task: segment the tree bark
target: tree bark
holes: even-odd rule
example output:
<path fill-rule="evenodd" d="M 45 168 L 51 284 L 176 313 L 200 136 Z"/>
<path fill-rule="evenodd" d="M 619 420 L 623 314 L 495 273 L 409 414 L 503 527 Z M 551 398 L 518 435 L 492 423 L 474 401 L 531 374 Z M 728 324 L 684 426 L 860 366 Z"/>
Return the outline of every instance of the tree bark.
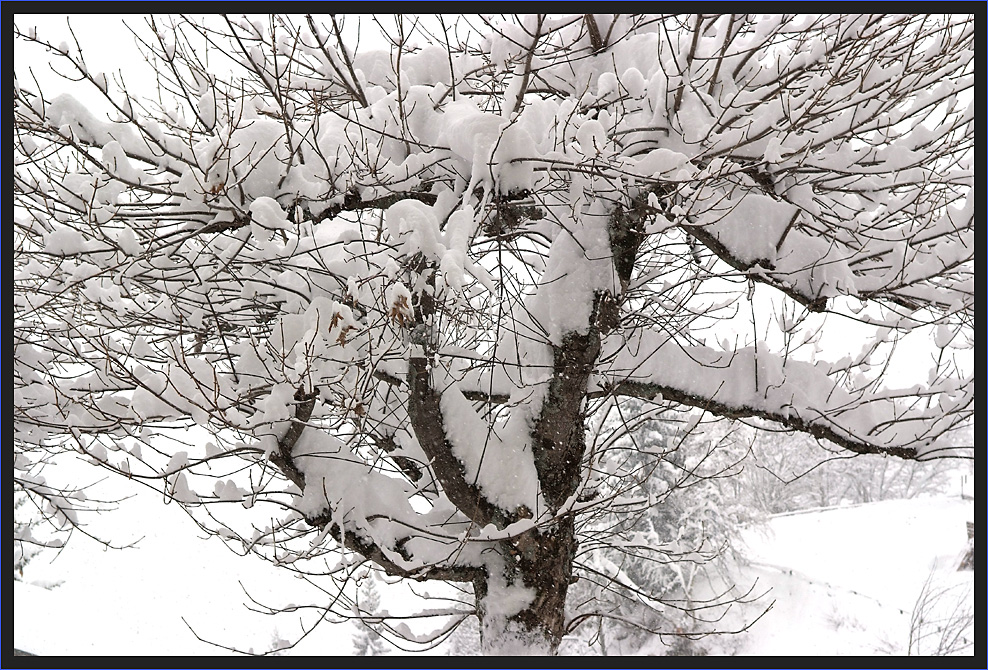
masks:
<path fill-rule="evenodd" d="M 473 581 L 481 633 L 481 648 L 487 655 L 556 654 L 565 632 L 565 604 L 577 545 L 573 517 L 566 516 L 548 529 L 535 528 L 512 539 L 498 543 L 498 558 L 483 576 Z"/>
<path fill-rule="evenodd" d="M 565 603 L 577 547 L 573 515 L 562 512 L 551 525 L 534 528 L 512 539 L 498 543 L 498 559 L 482 578 L 474 582 L 484 654 L 556 654 L 565 632 Z M 532 437 L 533 453 L 543 496 L 554 516 L 580 488 L 581 464 L 585 449 L 584 415 L 588 380 L 600 350 L 600 333 L 597 324 L 599 308 L 605 297 L 601 294 L 596 301 L 591 318 L 591 326 L 586 334 L 570 333 L 553 351 L 553 375 L 541 413 L 534 425 Z"/>

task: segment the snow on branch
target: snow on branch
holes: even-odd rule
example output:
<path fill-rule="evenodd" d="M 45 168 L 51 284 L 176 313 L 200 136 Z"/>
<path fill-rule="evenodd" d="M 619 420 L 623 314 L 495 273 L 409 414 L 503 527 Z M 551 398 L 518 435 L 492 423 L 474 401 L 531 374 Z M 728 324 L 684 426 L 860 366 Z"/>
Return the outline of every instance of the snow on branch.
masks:
<path fill-rule="evenodd" d="M 972 417 L 975 385 L 972 377 L 961 384 L 930 385 L 927 389 L 877 390 L 868 387 L 857 390 L 848 388 L 832 375 L 826 362 L 809 363 L 790 359 L 751 346 L 727 352 L 694 345 L 683 345 L 674 339 L 647 332 L 638 332 L 621 342 L 617 337 L 605 342 L 601 360 L 608 361 L 599 375 L 591 380 L 591 389 L 657 401 L 673 401 L 729 418 L 759 417 L 823 438 L 857 453 L 884 453 L 910 459 L 951 455 L 938 441 L 941 436 Z M 928 399 L 917 403 L 916 396 Z"/>

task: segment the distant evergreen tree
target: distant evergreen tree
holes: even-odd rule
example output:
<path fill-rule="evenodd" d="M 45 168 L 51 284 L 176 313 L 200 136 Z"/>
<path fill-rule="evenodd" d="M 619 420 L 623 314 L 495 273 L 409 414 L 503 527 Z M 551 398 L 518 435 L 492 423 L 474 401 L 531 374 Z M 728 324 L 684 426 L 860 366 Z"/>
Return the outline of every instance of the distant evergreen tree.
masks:
<path fill-rule="evenodd" d="M 359 590 L 357 604 L 363 617 L 357 621 L 358 631 L 353 637 L 354 655 L 361 656 L 372 656 L 388 654 L 389 646 L 379 631 L 381 624 L 371 616 L 378 612 L 380 607 L 380 597 L 376 585 L 376 578 L 370 574 L 364 581 Z"/>
<path fill-rule="evenodd" d="M 290 640 L 284 638 L 276 628 L 272 633 L 269 645 L 270 650 L 267 655 L 280 656 L 286 655 L 293 645 Z"/>
<path fill-rule="evenodd" d="M 482 654 L 479 626 L 475 617 L 469 617 L 459 625 L 449 637 L 449 642 L 450 648 L 449 655 L 456 656 L 476 656 Z"/>
<path fill-rule="evenodd" d="M 731 554 L 730 549 L 738 527 L 738 509 L 721 496 L 721 479 L 736 477 L 747 447 L 737 441 L 734 431 L 683 429 L 682 422 L 669 421 L 660 416 L 652 418 L 648 404 L 632 400 L 622 404 L 620 415 L 597 428 L 598 439 L 611 441 L 607 460 L 597 466 L 602 475 L 584 497 L 617 497 L 623 506 L 620 514 L 606 513 L 592 519 L 586 533 L 597 541 L 599 551 L 587 552 L 577 560 L 583 580 L 573 588 L 575 603 L 593 603 L 602 618 L 584 631 L 603 655 L 634 653 L 655 632 L 687 636 L 707 629 L 694 620 L 693 592 L 707 570 L 718 571 Z M 684 655 L 688 647 L 694 655 L 701 650 L 691 639 L 676 637 L 670 655 Z M 726 607 L 732 602 L 729 596 L 715 606 Z"/>
<path fill-rule="evenodd" d="M 15 494 L 15 498 L 13 507 L 14 513 L 14 579 L 22 582 L 24 568 L 31 559 L 39 552 L 40 548 L 26 540 L 32 537 L 31 530 L 37 526 L 39 521 L 22 509 L 28 498 L 24 495 Z"/>

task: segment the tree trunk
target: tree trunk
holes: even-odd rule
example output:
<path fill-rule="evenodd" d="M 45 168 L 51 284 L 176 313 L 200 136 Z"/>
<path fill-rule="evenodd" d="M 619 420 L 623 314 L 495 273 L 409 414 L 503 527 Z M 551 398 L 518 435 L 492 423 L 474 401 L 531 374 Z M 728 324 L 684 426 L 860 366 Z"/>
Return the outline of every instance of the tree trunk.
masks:
<path fill-rule="evenodd" d="M 572 574 L 572 566 L 576 548 L 573 518 L 569 515 L 546 531 L 535 529 L 498 544 L 498 557 L 490 562 L 486 575 L 474 581 L 474 586 L 481 633 L 481 647 L 485 655 L 555 654 L 565 632 L 565 601 Z"/>
<path fill-rule="evenodd" d="M 573 574 L 573 560 L 577 549 L 573 515 L 563 513 L 549 526 L 538 527 L 498 544 L 497 557 L 491 559 L 483 576 L 474 582 L 481 633 L 481 646 L 485 654 L 556 654 L 565 632 L 565 599 Z M 596 323 L 602 295 L 597 297 L 587 334 L 569 333 L 553 351 L 553 374 L 540 415 L 533 427 L 532 438 L 533 454 L 543 496 L 554 516 L 579 489 L 581 465 L 585 450 L 584 409 L 588 379 L 600 350 L 599 332 Z"/>

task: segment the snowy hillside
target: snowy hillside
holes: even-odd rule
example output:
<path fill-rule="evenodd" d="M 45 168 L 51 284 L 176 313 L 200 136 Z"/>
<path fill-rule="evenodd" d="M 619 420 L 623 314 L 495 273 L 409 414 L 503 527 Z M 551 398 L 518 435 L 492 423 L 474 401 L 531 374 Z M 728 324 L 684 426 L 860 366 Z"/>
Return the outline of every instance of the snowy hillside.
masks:
<path fill-rule="evenodd" d="M 930 636 L 913 642 L 912 654 L 933 654 L 942 640 L 929 626 L 947 628 L 945 618 L 955 606 L 972 616 L 951 648 L 973 654 L 974 571 L 956 571 L 966 547 L 966 522 L 975 520 L 973 501 L 945 497 L 930 499 L 898 500 L 774 517 L 766 526 L 747 532 L 747 553 L 751 560 L 738 583 L 748 584 L 757 579 L 758 591 L 771 589 L 764 600 L 775 600 L 772 609 L 747 633 L 717 641 L 720 645 L 739 654 L 789 655 L 860 655 L 908 653 L 912 614 L 926 582 L 930 579 L 930 593 L 942 593 L 941 599 L 927 607 L 926 622 L 913 633 Z"/>
<path fill-rule="evenodd" d="M 959 602 L 961 611 L 973 607 L 974 572 L 955 571 L 966 545 L 965 522 L 974 520 L 974 502 L 956 496 L 892 501 L 773 517 L 766 525 L 747 531 L 745 551 L 751 560 L 736 583 L 747 586 L 757 579 L 756 592 L 767 592 L 761 603 L 775 602 L 770 611 L 745 634 L 701 639 L 696 646 L 712 654 L 746 654 L 767 655 L 906 654 L 909 644 L 911 615 L 926 581 L 946 592 L 934 605 L 931 620 Z M 172 506 L 163 509 L 153 494 L 129 501 L 119 513 L 129 513 L 136 521 L 145 514 L 156 513 L 160 532 L 143 540 L 138 549 L 106 553 L 77 537 L 54 563 L 39 557 L 24 572 L 29 581 L 65 580 L 62 585 L 50 590 L 15 582 L 15 646 L 37 654 L 127 654 L 182 655 L 228 653 L 224 649 L 198 641 L 182 617 L 203 637 L 244 650 L 265 651 L 299 635 L 299 615 L 272 618 L 250 612 L 240 604 L 248 601 L 240 585 L 265 602 L 309 602 L 316 594 L 288 574 L 254 560 L 237 558 L 214 541 L 189 544 L 186 523 Z M 352 653 L 351 636 L 357 629 L 347 624 L 322 626 L 289 653 L 341 655 Z M 941 637 L 935 634 L 919 641 L 919 653 L 932 653 Z M 639 653 L 666 653 L 659 640 Z M 973 639 L 973 618 L 957 639 Z M 736 617 L 724 623 L 733 626 L 744 623 Z M 971 645 L 963 653 L 975 653 Z"/>

